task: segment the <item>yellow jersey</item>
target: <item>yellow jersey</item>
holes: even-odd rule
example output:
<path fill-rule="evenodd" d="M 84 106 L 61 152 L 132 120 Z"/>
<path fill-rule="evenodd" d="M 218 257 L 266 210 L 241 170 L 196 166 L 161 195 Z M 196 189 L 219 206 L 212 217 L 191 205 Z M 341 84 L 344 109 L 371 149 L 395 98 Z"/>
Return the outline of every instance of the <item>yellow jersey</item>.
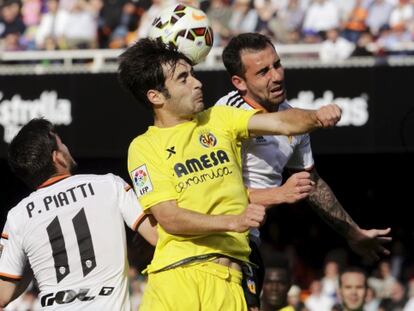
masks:
<path fill-rule="evenodd" d="M 247 111 L 226 107 L 213 107 L 197 114 L 193 120 L 167 128 L 149 127 L 145 133 L 135 138 L 130 145 L 128 153 L 128 170 L 141 204 L 146 211 L 156 204 L 170 200 L 176 200 L 179 207 L 205 214 L 216 215 L 234 215 L 242 213 L 248 204 L 247 192 L 243 183 L 241 171 L 239 141 L 248 138 L 248 121 L 257 111 Z M 248 233 L 225 232 L 192 236 L 171 235 L 158 225 L 159 238 L 153 259 L 146 271 L 154 272 L 189 257 L 217 253 L 235 258 L 242 261 L 247 261 L 250 250 L 248 243 Z"/>

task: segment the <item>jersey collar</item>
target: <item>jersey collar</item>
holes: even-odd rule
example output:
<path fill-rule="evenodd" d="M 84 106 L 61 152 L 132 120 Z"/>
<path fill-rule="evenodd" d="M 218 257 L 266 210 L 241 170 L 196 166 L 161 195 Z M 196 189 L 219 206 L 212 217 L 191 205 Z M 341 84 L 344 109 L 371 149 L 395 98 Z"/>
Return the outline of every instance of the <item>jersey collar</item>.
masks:
<path fill-rule="evenodd" d="M 270 112 L 267 109 L 257 102 L 250 98 L 246 96 L 242 96 L 243 100 L 250 106 L 255 109 L 262 110 L 266 112 Z"/>
<path fill-rule="evenodd" d="M 72 175 L 69 174 L 64 174 L 60 175 L 54 176 L 50 178 L 37 187 L 37 189 L 39 189 L 47 187 L 60 181 Z"/>

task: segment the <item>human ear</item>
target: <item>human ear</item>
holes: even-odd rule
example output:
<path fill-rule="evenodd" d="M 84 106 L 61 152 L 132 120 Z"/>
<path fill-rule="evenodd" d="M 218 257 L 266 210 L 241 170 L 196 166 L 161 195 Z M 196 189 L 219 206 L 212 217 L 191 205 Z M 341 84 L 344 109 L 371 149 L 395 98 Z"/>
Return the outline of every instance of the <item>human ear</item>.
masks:
<path fill-rule="evenodd" d="M 151 89 L 147 91 L 147 97 L 148 99 L 155 107 L 160 106 L 165 103 L 165 97 L 162 93 L 162 92 L 152 89 Z"/>
<path fill-rule="evenodd" d="M 232 83 L 239 91 L 244 92 L 247 90 L 247 87 L 244 79 L 243 78 L 236 75 L 232 76 L 231 79 Z"/>

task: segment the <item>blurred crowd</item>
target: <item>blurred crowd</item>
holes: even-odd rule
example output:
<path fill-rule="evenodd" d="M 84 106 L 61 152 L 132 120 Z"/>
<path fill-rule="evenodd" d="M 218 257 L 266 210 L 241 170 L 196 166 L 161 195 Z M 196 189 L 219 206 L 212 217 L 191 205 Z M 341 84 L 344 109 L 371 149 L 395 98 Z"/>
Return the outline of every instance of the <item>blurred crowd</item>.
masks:
<path fill-rule="evenodd" d="M 243 32 L 260 32 L 268 35 L 277 43 L 287 44 L 308 43 L 321 43 L 321 59 L 342 59 L 354 55 L 410 54 L 413 50 L 412 45 L 414 33 L 414 0 L 222 0 L 199 1 L 194 0 L 179 1 L 200 8 L 206 12 L 211 22 L 215 35 L 215 46 L 224 46 L 233 35 Z M 173 4 L 174 0 L 0 0 L 0 50 L 52 50 L 106 48 L 123 48 L 140 38 L 147 36 L 152 21 L 164 7 Z"/>

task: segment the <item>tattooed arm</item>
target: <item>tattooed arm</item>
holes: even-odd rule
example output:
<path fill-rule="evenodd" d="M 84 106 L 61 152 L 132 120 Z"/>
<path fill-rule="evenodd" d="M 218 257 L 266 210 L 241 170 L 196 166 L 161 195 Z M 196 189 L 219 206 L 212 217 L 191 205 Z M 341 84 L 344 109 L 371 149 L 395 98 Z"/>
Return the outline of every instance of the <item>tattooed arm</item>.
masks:
<path fill-rule="evenodd" d="M 371 261 L 379 259 L 379 255 L 388 255 L 389 251 L 381 245 L 384 243 L 392 240 L 384 235 L 389 234 L 390 229 L 374 229 L 366 230 L 362 229 L 356 224 L 348 213 L 344 209 L 327 183 L 320 177 L 315 168 L 310 171 L 311 178 L 315 183 L 315 187 L 307 199 L 308 202 L 321 218 L 337 232 L 347 239 L 348 243 L 353 251 Z"/>

